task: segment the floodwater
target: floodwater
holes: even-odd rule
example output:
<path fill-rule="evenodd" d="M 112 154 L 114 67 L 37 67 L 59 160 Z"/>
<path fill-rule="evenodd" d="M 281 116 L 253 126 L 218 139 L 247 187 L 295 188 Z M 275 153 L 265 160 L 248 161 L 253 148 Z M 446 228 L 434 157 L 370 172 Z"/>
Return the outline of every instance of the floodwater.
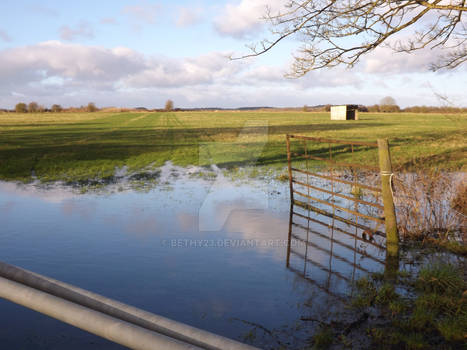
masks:
<path fill-rule="evenodd" d="M 0 182 L 0 260 L 83 288 L 166 317 L 263 348 L 299 348 L 305 344 L 315 323 L 308 321 L 318 317 L 324 321 L 340 308 L 352 292 L 352 282 L 369 272 L 384 270 L 384 239 L 365 237 L 360 229 L 314 214 L 303 208 L 290 206 L 288 183 L 269 179 L 249 180 L 230 180 L 218 172 L 216 179 L 196 176 L 196 171 L 169 166 L 163 169 L 155 185 L 132 190 L 119 183 L 84 194 L 69 186 L 56 185 L 48 187 Z M 14 349 L 120 349 L 117 345 L 7 301 L 0 299 L 0 343 L 2 348 Z"/>

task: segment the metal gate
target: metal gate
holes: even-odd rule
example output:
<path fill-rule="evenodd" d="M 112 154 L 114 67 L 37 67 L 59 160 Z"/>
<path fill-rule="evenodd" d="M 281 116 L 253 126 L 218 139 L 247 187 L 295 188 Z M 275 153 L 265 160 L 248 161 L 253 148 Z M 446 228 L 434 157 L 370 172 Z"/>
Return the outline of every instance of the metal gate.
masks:
<path fill-rule="evenodd" d="M 305 215 L 308 219 L 320 224 L 329 225 L 329 220 L 345 225 L 339 228 L 361 240 L 376 241 L 376 237 L 387 238 L 378 245 L 388 244 L 388 254 L 397 254 L 397 247 L 398 239 L 391 183 L 392 173 L 387 140 L 380 140 L 373 142 L 352 141 L 320 138 L 297 135 L 286 135 L 290 195 L 292 207 L 291 215 Z M 302 208 L 307 213 L 298 213 L 292 209 L 297 207 Z M 328 223 L 315 218 L 325 218 Z M 310 212 L 314 212 L 316 217 L 311 217 Z M 350 226 L 354 232 L 348 232 Z M 364 162 L 357 162 L 363 158 Z"/>

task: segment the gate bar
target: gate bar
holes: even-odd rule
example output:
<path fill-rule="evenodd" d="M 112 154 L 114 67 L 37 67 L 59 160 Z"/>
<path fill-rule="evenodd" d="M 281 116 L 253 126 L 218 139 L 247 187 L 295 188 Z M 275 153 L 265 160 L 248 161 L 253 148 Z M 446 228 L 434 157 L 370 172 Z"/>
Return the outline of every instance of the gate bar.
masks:
<path fill-rule="evenodd" d="M 331 139 L 312 137 L 307 136 L 297 135 L 288 134 L 287 136 L 291 138 L 301 139 L 320 142 L 327 143 L 345 144 L 354 145 L 359 145 L 373 147 L 378 147 L 377 143 L 366 142 L 362 141 L 351 141 L 345 140 Z"/>
<path fill-rule="evenodd" d="M 371 245 L 379 249 L 385 249 L 385 247 L 377 244 L 368 240 L 362 238 L 357 235 L 350 233 L 338 227 L 334 226 L 333 225 L 333 229 L 338 231 L 343 234 L 350 236 L 360 241 Z M 306 220 L 314 222 L 322 225 L 328 228 L 331 226 L 323 222 L 306 216 L 301 214 L 294 211 L 293 214 Z M 355 251 L 355 248 L 333 238 L 329 238 L 329 237 L 323 234 L 318 234 L 323 238 L 327 239 L 340 245 L 350 250 Z M 357 253 L 374 260 L 384 264 L 384 262 L 375 258 L 363 251 L 357 250 Z M 297 223 L 293 222 L 293 224 L 304 229 Z"/>
<path fill-rule="evenodd" d="M 328 180 L 332 180 L 346 184 L 363 188 L 376 192 L 382 192 L 381 188 L 374 187 L 353 182 L 344 180 L 337 178 L 333 178 L 329 176 L 317 174 L 312 172 L 307 171 L 292 167 L 291 170 L 294 171 L 320 178 L 326 179 Z"/>
<path fill-rule="evenodd" d="M 0 297 L 47 315 L 74 326 L 114 342 L 133 349 L 149 350 L 160 349 L 182 350 L 197 349 L 202 349 L 151 331 L 82 306 L 13 281 L 0 276 Z"/>
<path fill-rule="evenodd" d="M 332 252 L 332 251 L 322 247 L 317 244 L 313 243 L 302 238 L 295 234 L 290 235 L 292 238 L 305 244 L 315 248 L 326 253 L 332 257 L 344 262 L 353 267 L 367 273 L 371 272 L 367 269 L 359 265 L 355 264 L 352 262 L 341 256 Z M 315 231 L 311 230 L 308 230 L 304 227 L 299 224 L 294 223 L 296 226 L 308 231 L 314 234 L 321 235 Z"/>
<path fill-rule="evenodd" d="M 318 208 L 307 203 L 298 200 L 294 200 L 294 204 L 307 210 L 311 210 L 321 215 L 336 219 L 337 220 L 347 224 L 361 229 L 380 236 L 385 237 L 385 234 L 379 231 L 373 229 L 369 227 L 352 221 Z"/>
<path fill-rule="evenodd" d="M 364 168 L 369 170 L 378 171 L 379 171 L 379 168 L 375 166 L 371 166 L 363 164 L 354 163 L 338 162 L 330 159 L 309 155 L 301 155 L 296 153 L 292 153 L 293 156 L 297 157 L 301 157 L 307 159 L 311 159 L 325 162 L 338 166 L 347 167 L 360 168 Z"/>
<path fill-rule="evenodd" d="M 315 201 L 332 207 L 333 208 L 347 212 L 351 214 L 377 222 L 384 224 L 384 220 L 375 217 L 360 213 L 356 211 L 339 206 L 336 205 L 331 203 L 308 195 L 294 189 L 294 193 L 304 197 Z"/>
<path fill-rule="evenodd" d="M 109 316 L 132 324 L 174 339 L 193 345 L 197 348 L 212 350 L 259 350 L 256 348 L 239 342 L 210 332 L 187 325 L 125 304 L 105 297 L 95 293 L 68 284 L 0 261 L 0 276 L 34 289 L 85 307 Z"/>
<path fill-rule="evenodd" d="M 301 258 L 305 261 L 308 262 L 322 270 L 332 275 L 334 275 L 344 280 L 350 284 L 351 280 L 337 271 L 333 271 L 329 269 L 320 263 L 304 255 L 304 254 L 297 251 L 291 248 L 290 249 L 291 253 Z"/>
<path fill-rule="evenodd" d="M 383 206 L 376 203 L 374 203 L 366 201 L 356 198 L 340 194 L 341 193 L 331 191 L 311 185 L 296 180 L 292 180 L 292 182 L 297 184 L 303 186 L 319 191 L 326 193 L 335 195 L 342 198 L 353 201 L 363 204 L 375 207 L 380 209 L 383 210 L 384 208 Z"/>
<path fill-rule="evenodd" d="M 344 298 L 343 296 L 333 292 L 328 288 L 321 285 L 296 268 L 291 266 L 288 266 L 289 271 L 290 270 L 299 276 L 303 278 L 309 283 L 310 283 L 326 293 L 327 294 L 341 301 L 348 301 L 348 298 Z"/>

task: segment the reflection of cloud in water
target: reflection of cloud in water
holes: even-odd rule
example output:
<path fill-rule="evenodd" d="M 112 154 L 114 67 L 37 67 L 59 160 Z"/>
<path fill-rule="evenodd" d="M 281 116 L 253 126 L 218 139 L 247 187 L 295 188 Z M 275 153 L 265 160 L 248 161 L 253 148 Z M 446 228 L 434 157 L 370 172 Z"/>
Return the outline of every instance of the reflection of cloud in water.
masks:
<path fill-rule="evenodd" d="M 65 199 L 61 204 L 62 212 L 66 215 L 71 216 L 75 214 L 79 215 L 82 219 L 89 219 L 94 216 L 96 212 L 97 204 L 93 201 L 89 201 L 83 202 L 72 199 Z"/>
<path fill-rule="evenodd" d="M 231 211 L 224 226 L 224 230 L 231 233 L 237 233 L 241 234 L 241 239 L 257 241 L 256 247 L 261 251 L 274 251 L 274 255 L 279 259 L 283 259 L 286 253 L 286 248 L 288 233 L 288 213 L 269 212 L 264 210 L 242 209 L 236 209 Z"/>
<path fill-rule="evenodd" d="M 124 228 L 125 232 L 140 236 L 146 235 L 157 234 L 158 232 L 158 224 L 157 220 L 153 217 L 143 217 L 141 218 L 131 219 L 125 224 Z"/>
<path fill-rule="evenodd" d="M 14 196 L 18 196 L 36 198 L 47 202 L 56 203 L 60 203 L 65 200 L 70 199 L 76 196 L 71 189 L 68 189 L 57 186 L 50 188 L 40 188 L 36 186 L 28 184 L 21 184 L 14 182 L 8 182 L 0 181 L 0 193 Z"/>
<path fill-rule="evenodd" d="M 126 222 L 123 225 L 125 232 L 139 236 L 142 236 L 158 234 L 161 228 L 157 220 L 152 212 L 147 211 L 143 208 L 132 208 L 129 215 L 125 217 Z"/>
<path fill-rule="evenodd" d="M 278 213 L 274 213 L 262 210 L 244 209 L 236 209 L 231 211 L 229 216 L 224 226 L 224 230 L 231 232 L 238 232 L 242 233 L 244 239 L 287 239 L 288 225 L 288 216 L 280 217 Z"/>
<path fill-rule="evenodd" d="M 225 199 L 213 200 L 209 203 L 205 205 L 200 209 L 199 220 L 199 231 L 220 231 L 230 216 L 234 211 L 243 210 L 261 208 L 261 206 L 256 205 L 254 200 L 245 200 L 241 198 L 230 200 L 227 198 Z"/>
<path fill-rule="evenodd" d="M 183 212 L 177 214 L 177 221 L 179 229 L 182 232 L 194 232 L 198 231 L 198 216 L 189 213 Z"/>
<path fill-rule="evenodd" d="M 16 204 L 14 201 L 9 200 L 4 203 L 0 203 L 0 208 L 2 212 L 6 214 L 7 213 L 11 211 Z"/>
<path fill-rule="evenodd" d="M 193 304 L 194 313 L 198 315 L 204 315 L 209 316 L 213 318 L 222 318 L 232 310 L 232 304 L 222 299 L 213 299 Z"/>
<path fill-rule="evenodd" d="M 239 209 L 268 209 L 268 195 L 266 191 L 250 186 L 235 186 L 230 180 L 225 178 L 222 174 L 219 174 L 214 185 L 210 189 L 208 194 L 201 204 L 199 211 L 199 231 L 217 231 L 221 230 L 232 211 Z"/>

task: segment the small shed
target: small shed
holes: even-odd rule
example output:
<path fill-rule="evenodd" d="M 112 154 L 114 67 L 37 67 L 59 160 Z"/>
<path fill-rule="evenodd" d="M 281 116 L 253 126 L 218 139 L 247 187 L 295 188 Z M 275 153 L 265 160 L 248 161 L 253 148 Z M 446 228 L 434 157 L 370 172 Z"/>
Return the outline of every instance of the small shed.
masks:
<path fill-rule="evenodd" d="M 331 120 L 358 120 L 358 105 L 337 105 L 335 106 L 331 106 L 330 110 L 331 114 Z"/>

